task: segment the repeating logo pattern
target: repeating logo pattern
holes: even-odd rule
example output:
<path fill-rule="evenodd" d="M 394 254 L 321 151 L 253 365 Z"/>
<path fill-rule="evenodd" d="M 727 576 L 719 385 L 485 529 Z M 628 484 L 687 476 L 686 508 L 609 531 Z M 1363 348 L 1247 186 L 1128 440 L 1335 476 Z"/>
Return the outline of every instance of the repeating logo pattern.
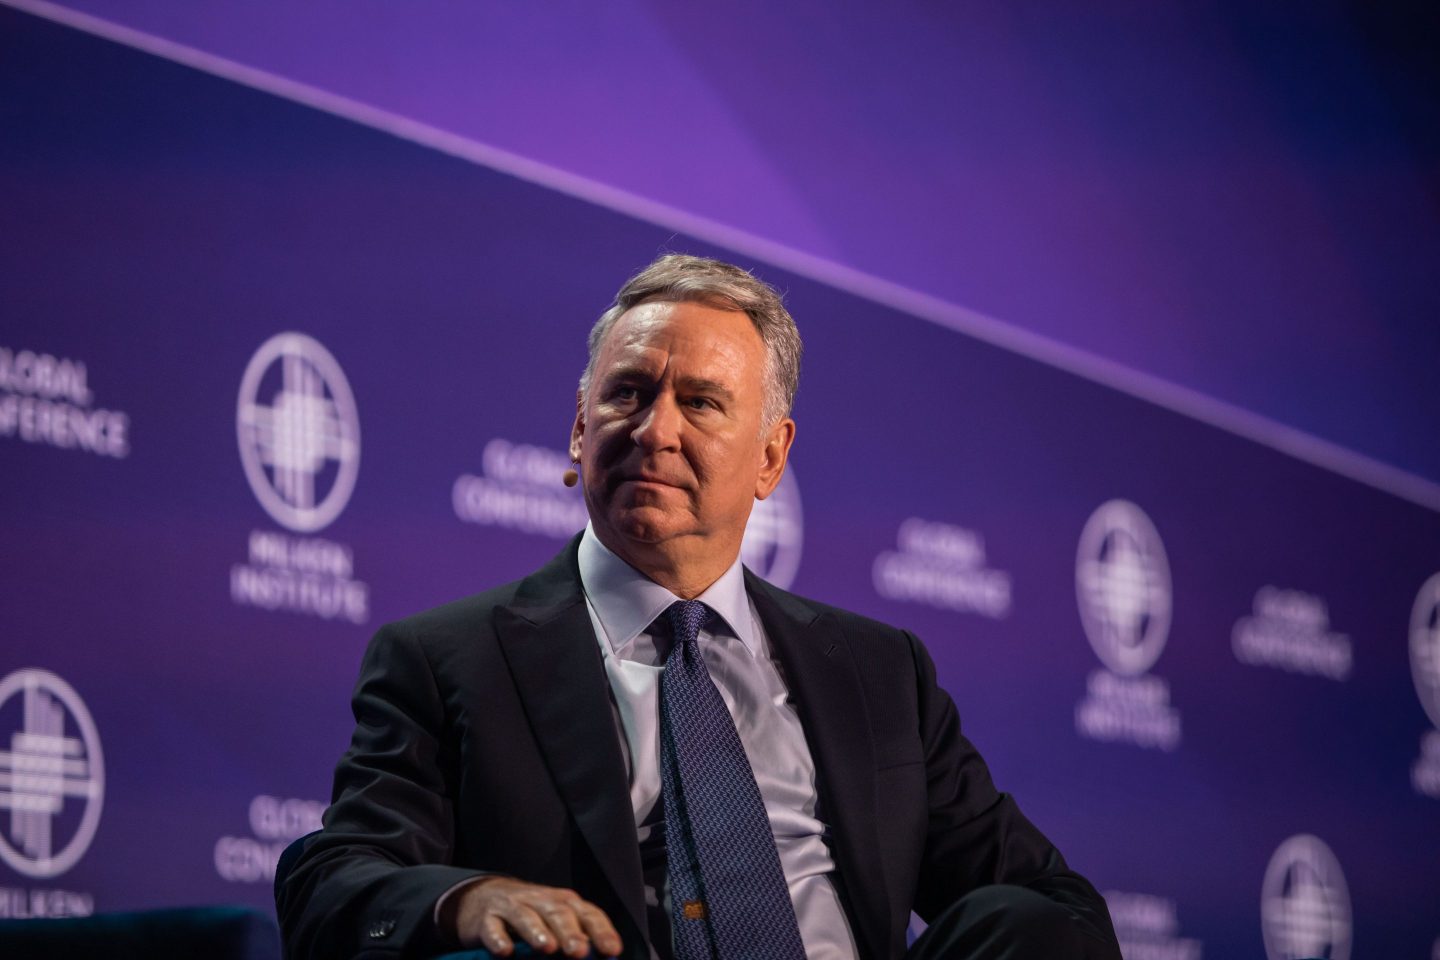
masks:
<path fill-rule="evenodd" d="M 1248 665 L 1277 668 L 1294 673 L 1325 677 L 1337 681 L 1344 681 L 1350 676 L 1354 661 L 1353 647 L 1350 636 L 1332 629 L 1327 602 L 1320 596 L 1300 590 L 1265 585 L 1255 595 L 1252 614 L 1239 618 L 1232 629 L 1231 640 L 1232 649 L 1238 661 Z"/>
<path fill-rule="evenodd" d="M 911 517 L 901 522 L 897 531 L 896 549 L 879 552 L 872 566 L 872 580 L 877 594 L 888 599 L 1001 619 L 1010 614 L 1012 599 L 1012 581 L 1008 572 L 991 567 L 987 561 L 985 539 L 979 532 L 947 523 Z"/>
<path fill-rule="evenodd" d="M 1133 960 L 1203 960 L 1203 945 L 1199 940 L 1181 935 L 1180 930 L 1178 904 L 1172 899 L 1151 894 L 1108 890 L 1103 892 L 1123 957 Z"/>
<path fill-rule="evenodd" d="M 359 418 L 353 394 L 339 364 L 319 342 L 303 334 L 288 331 L 268 339 L 255 353 L 243 374 L 237 408 L 237 430 L 240 453 L 247 479 L 260 504 L 278 524 L 300 533 L 316 532 L 331 523 L 347 505 L 358 475 L 360 452 Z"/>
<path fill-rule="evenodd" d="M 1165 646 L 1171 619 L 1172 599 L 1170 572 L 1162 541 L 1148 516 L 1137 505 L 1117 498 L 1102 505 L 1091 515 L 1082 532 L 1077 553 L 1076 578 L 1077 596 L 1084 630 L 1099 659 L 1114 672 L 1128 677 L 1146 672 L 1156 661 Z"/>
<path fill-rule="evenodd" d="M 1440 572 L 1429 578 L 1418 593 L 1412 613 L 1410 635 L 1410 658 L 1413 678 L 1418 696 L 1432 723 L 1440 729 Z"/>
<path fill-rule="evenodd" d="M 95 406 L 95 391 L 88 385 L 88 368 L 83 361 L 26 349 L 14 350 L 0 345 L 0 438 L 16 437 L 23 442 L 80 451 L 121 459 L 129 455 L 130 417 L 124 412 Z"/>
<path fill-rule="evenodd" d="M 756 502 L 750 516 L 741 547 L 742 562 L 758 575 L 781 589 L 788 589 L 793 583 L 799 568 L 803 546 L 803 515 L 800 495 L 793 468 L 788 465 L 780 483 L 769 498 Z"/>
<path fill-rule="evenodd" d="M 567 540 L 586 525 L 588 517 L 581 489 L 565 487 L 561 478 L 571 462 L 566 451 L 493 438 L 485 444 L 482 457 L 483 475 L 461 474 L 452 485 L 452 504 L 456 516 L 464 522 L 511 529 L 524 533 Z"/>
<path fill-rule="evenodd" d="M 1347 887 L 1338 861 L 1328 846 L 1316 836 L 1298 835 L 1285 840 L 1272 856 L 1265 874 L 1262 893 L 1261 915 L 1264 940 L 1270 960 L 1293 960 L 1322 957 L 1332 960 L 1349 960 L 1352 931 L 1351 905 Z"/>
<path fill-rule="evenodd" d="M 46 878 L 57 876 L 70 869 L 89 850 L 102 812 L 104 792 L 104 764 L 99 737 L 90 714 L 74 688 L 54 674 L 39 668 L 20 669 L 0 680 L 0 716 L 8 723 L 19 721 L 10 738 L 10 750 L 0 753 L 0 808 L 10 810 L 9 829 L 0 832 L 0 857 L 14 870 L 29 877 Z"/>
<path fill-rule="evenodd" d="M 260 795 L 253 798 L 249 806 L 250 835 L 225 835 L 217 840 L 212 854 L 217 875 L 228 882 L 251 884 L 273 884 L 279 859 L 290 842 L 312 831 L 320 829 L 326 804 L 320 801 Z"/>

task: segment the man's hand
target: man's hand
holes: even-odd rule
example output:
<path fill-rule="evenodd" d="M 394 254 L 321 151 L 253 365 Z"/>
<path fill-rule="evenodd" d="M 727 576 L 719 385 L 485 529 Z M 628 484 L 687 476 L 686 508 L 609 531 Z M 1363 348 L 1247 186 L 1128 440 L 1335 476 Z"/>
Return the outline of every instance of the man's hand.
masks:
<path fill-rule="evenodd" d="M 499 956 L 511 955 L 514 945 L 513 936 L 518 936 L 536 950 L 549 955 L 560 949 L 568 957 L 583 958 L 594 948 L 595 954 L 617 957 L 622 948 L 621 940 L 606 914 L 571 890 L 534 884 L 505 876 L 487 876 L 457 891 L 442 907 L 441 925 L 455 935 L 463 947 L 481 946 Z"/>

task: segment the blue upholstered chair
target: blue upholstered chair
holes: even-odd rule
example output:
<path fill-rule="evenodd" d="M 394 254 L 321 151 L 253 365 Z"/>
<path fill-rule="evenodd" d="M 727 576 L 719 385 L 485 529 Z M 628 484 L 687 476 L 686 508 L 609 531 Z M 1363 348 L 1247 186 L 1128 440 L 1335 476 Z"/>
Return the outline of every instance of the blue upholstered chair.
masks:
<path fill-rule="evenodd" d="M 93 957 L 108 960 L 159 960 L 194 957 L 209 960 L 281 960 L 280 936 L 274 920 L 266 913 L 246 907 L 212 906 L 101 914 L 85 917 L 44 919 L 0 920 L 0 956 L 8 960 L 49 960 Z"/>

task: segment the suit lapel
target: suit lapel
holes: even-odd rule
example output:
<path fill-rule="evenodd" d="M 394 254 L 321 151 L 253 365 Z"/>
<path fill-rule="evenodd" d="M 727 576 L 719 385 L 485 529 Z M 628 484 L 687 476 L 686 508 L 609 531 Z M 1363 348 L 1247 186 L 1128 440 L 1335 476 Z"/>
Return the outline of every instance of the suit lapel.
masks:
<path fill-rule="evenodd" d="M 577 537 L 559 557 L 520 584 L 514 603 L 496 610 L 496 631 L 530 723 L 555 784 L 593 854 L 639 930 L 648 931 L 638 839 L 602 660 L 582 593 L 576 557 Z M 878 814 L 873 741 L 858 671 L 844 631 L 833 618 L 770 586 L 746 570 L 746 585 L 781 665 L 816 764 L 823 815 L 832 828 L 832 848 L 863 956 L 885 957 L 889 936 L 876 818 Z"/>
<path fill-rule="evenodd" d="M 876 820 L 878 816 L 873 738 L 857 668 L 845 633 L 831 615 L 821 613 L 788 594 L 772 587 L 746 570 L 747 588 L 781 664 L 816 764 L 822 815 L 832 827 L 832 845 L 842 889 L 850 903 L 852 922 L 864 956 L 885 957 L 889 937 L 885 919 L 888 913 L 883 882 Z"/>
<path fill-rule="evenodd" d="M 563 554 L 520 584 L 514 604 L 496 609 L 496 630 L 528 719 L 559 792 L 598 863 L 641 932 L 647 930 L 639 846 L 620 747 L 601 656 L 580 585 L 576 553 L 578 536 Z"/>

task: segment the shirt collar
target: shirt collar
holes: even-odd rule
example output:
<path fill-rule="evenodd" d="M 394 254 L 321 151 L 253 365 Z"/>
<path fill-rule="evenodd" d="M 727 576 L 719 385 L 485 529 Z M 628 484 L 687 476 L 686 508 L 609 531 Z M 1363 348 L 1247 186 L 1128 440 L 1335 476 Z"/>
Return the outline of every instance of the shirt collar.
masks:
<path fill-rule="evenodd" d="M 606 547 L 587 524 L 578 549 L 578 562 L 583 589 L 603 628 L 602 645 L 608 645 L 611 655 L 619 655 L 673 603 L 680 599 L 669 590 L 640 573 Z M 743 567 L 738 556 L 730 567 L 698 598 L 723 619 L 724 627 L 710 622 L 711 632 L 729 632 L 738 638 L 753 657 L 758 654 L 757 640 L 744 583 Z"/>

